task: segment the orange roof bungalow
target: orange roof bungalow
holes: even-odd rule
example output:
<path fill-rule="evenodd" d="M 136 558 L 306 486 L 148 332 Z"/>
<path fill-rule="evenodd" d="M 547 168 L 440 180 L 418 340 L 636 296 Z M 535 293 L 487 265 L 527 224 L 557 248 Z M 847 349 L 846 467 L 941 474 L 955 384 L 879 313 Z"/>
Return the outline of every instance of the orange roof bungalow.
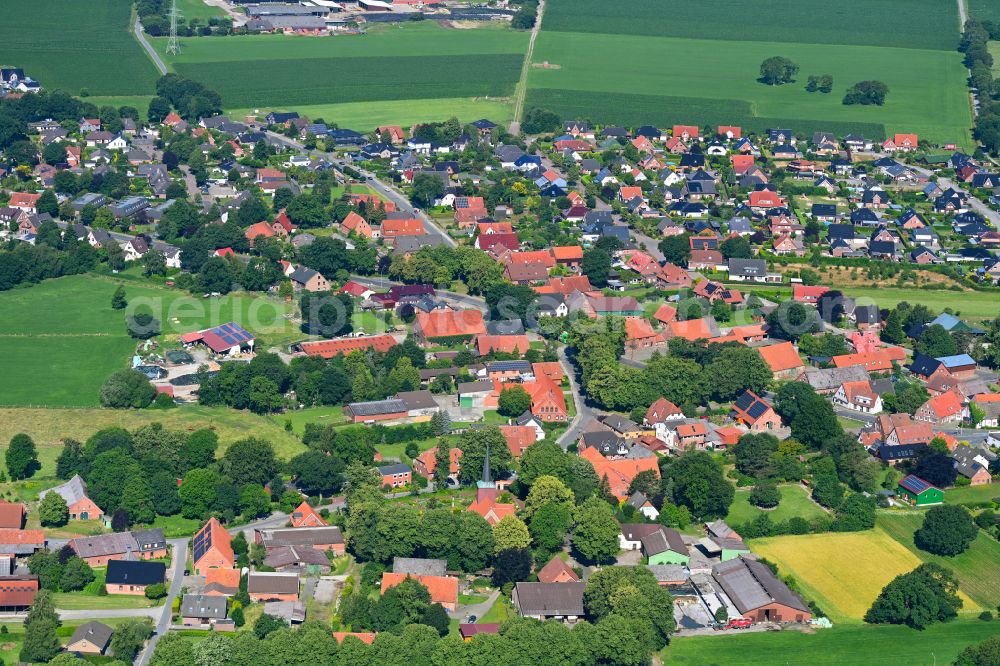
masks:
<path fill-rule="evenodd" d="M 536 377 L 543 376 L 547 378 L 556 385 L 561 385 L 565 376 L 562 366 L 559 362 L 538 362 L 532 364 L 533 373 Z"/>
<path fill-rule="evenodd" d="M 718 126 L 717 132 L 720 137 L 725 137 L 729 139 L 738 139 L 742 138 L 742 128 L 738 126 Z"/>
<path fill-rule="evenodd" d="M 674 125 L 672 129 L 672 137 L 679 138 L 686 140 L 699 137 L 699 129 L 697 126 L 679 125 Z"/>
<path fill-rule="evenodd" d="M 531 264 L 540 263 L 547 269 L 553 268 L 556 263 L 556 259 L 550 251 L 544 250 L 539 250 L 535 251 L 526 251 L 512 252 L 509 257 L 509 263 L 514 264 Z"/>
<path fill-rule="evenodd" d="M 458 311 L 448 310 L 436 310 L 429 312 L 418 312 L 413 330 L 418 339 L 427 344 L 458 342 L 468 342 L 477 336 L 486 334 L 486 330 L 482 312 L 478 308 Z"/>
<path fill-rule="evenodd" d="M 347 338 L 301 342 L 297 346 L 302 353 L 308 356 L 317 356 L 328 359 L 338 355 L 347 355 L 356 350 L 366 351 L 370 349 L 384 353 L 397 344 L 395 338 L 388 334 L 354 338 Z"/>
<path fill-rule="evenodd" d="M 486 356 L 492 352 L 511 353 L 515 353 L 523 356 L 530 350 L 530 342 L 527 335 L 479 335 L 476 340 L 477 348 L 480 356 Z"/>
<path fill-rule="evenodd" d="M 793 285 L 793 300 L 802 303 L 815 304 L 830 288 L 822 285 L 810 286 L 799 284 Z"/>
<path fill-rule="evenodd" d="M 459 581 L 456 577 L 448 576 L 417 575 L 388 572 L 384 572 L 382 577 L 381 590 L 382 595 L 389 589 L 398 585 L 407 578 L 413 578 L 425 586 L 429 591 L 432 603 L 440 603 L 445 609 L 453 612 L 457 610 Z"/>
<path fill-rule="evenodd" d="M 13 529 L 19 530 L 23 528 L 27 511 L 26 506 L 22 503 L 13 503 L 4 501 L 0 501 L 0 528 Z"/>
<path fill-rule="evenodd" d="M 435 474 L 437 467 L 437 462 L 436 458 L 438 451 L 438 447 L 434 447 L 423 452 L 414 459 L 414 471 L 429 480 Z M 449 475 L 457 477 L 461 467 L 460 462 L 462 454 L 462 450 L 456 447 L 449 449 Z"/>
<path fill-rule="evenodd" d="M 526 449 L 537 441 L 537 432 L 535 428 L 531 426 L 507 425 L 501 425 L 499 428 L 505 439 L 513 457 L 518 460 Z"/>
<path fill-rule="evenodd" d="M 195 534 L 192 542 L 193 546 L 193 558 L 194 570 L 196 574 L 203 574 L 208 570 L 214 568 L 233 568 L 235 564 L 235 557 L 231 544 L 232 537 L 214 516 Z"/>
<path fill-rule="evenodd" d="M 634 459 L 608 460 L 593 447 L 587 447 L 579 454 L 592 463 L 599 479 L 607 478 L 612 494 L 620 500 L 625 500 L 628 496 L 628 488 L 635 476 L 643 471 L 653 471 L 659 478 L 658 457 L 654 456 L 648 458 Z"/>
<path fill-rule="evenodd" d="M 664 343 L 665 341 L 662 335 L 653 329 L 652 325 L 645 318 L 629 317 L 625 319 L 626 339 L 625 347 L 632 350 L 650 348 Z"/>
<path fill-rule="evenodd" d="M 252 248 L 256 239 L 260 237 L 269 238 L 276 236 L 275 232 L 271 225 L 263 221 L 254 224 L 247 228 L 244 234 L 249 241 Z"/>
<path fill-rule="evenodd" d="M 771 370 L 775 380 L 792 379 L 796 378 L 804 372 L 805 366 L 792 343 L 787 341 L 775 345 L 771 345 L 758 348 L 758 351 Z"/>
<path fill-rule="evenodd" d="M 849 354 L 833 356 L 832 361 L 837 368 L 841 368 L 856 365 L 861 365 L 869 372 L 885 372 L 893 370 L 893 362 L 902 363 L 906 357 L 904 349 L 899 347 L 887 347 L 874 352 Z"/>
<path fill-rule="evenodd" d="M 205 586 L 203 589 L 203 594 L 211 596 L 225 596 L 229 597 L 234 596 L 239 592 L 241 573 L 240 569 L 233 569 L 216 568 L 205 571 Z"/>
<path fill-rule="evenodd" d="M 755 164 L 755 157 L 751 154 L 735 154 L 730 156 L 730 158 L 733 168 L 735 174 L 741 175 L 750 169 Z"/>
<path fill-rule="evenodd" d="M 573 267 L 577 267 L 581 264 L 583 257 L 583 248 L 577 244 L 572 246 L 556 246 L 551 248 L 551 253 L 556 263 L 562 265 Z"/>
<path fill-rule="evenodd" d="M 293 528 L 306 527 L 314 527 L 327 526 L 328 524 L 311 506 L 307 501 L 303 501 L 299 506 L 294 509 L 290 517 Z"/>
<path fill-rule="evenodd" d="M 386 240 L 390 240 L 404 236 L 422 236 L 427 234 L 422 220 L 415 218 L 403 218 L 401 219 L 387 219 L 382 222 L 381 233 Z"/>
<path fill-rule="evenodd" d="M 667 304 L 662 304 L 654 314 L 654 318 L 663 324 L 668 324 L 677 320 L 677 309 Z"/>
<path fill-rule="evenodd" d="M 557 583 L 578 582 L 580 579 L 573 569 L 563 560 L 559 556 L 554 556 L 547 564 L 538 571 L 537 576 L 539 582 L 546 583 Z"/>
<path fill-rule="evenodd" d="M 346 638 L 351 637 L 356 639 L 367 645 L 371 645 L 374 641 L 377 634 L 372 632 L 334 632 L 332 634 L 339 644 L 343 643 Z"/>
<path fill-rule="evenodd" d="M 709 339 L 715 337 L 711 329 L 708 318 L 702 318 L 683 321 L 673 321 L 668 323 L 663 335 L 667 340 L 678 337 L 691 341 L 695 341 L 701 339 Z"/>
<path fill-rule="evenodd" d="M 376 238 L 377 234 L 364 218 L 352 210 L 344 219 L 341 223 L 342 229 L 349 234 L 353 233 L 369 239 Z"/>

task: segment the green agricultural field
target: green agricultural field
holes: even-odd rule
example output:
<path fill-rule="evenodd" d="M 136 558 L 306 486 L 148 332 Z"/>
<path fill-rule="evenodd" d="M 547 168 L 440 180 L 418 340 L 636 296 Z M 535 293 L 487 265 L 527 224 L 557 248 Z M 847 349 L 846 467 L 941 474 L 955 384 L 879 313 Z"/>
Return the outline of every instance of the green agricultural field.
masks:
<path fill-rule="evenodd" d="M 378 30 L 366 35 L 307 39 L 277 35 L 247 36 L 217 39 L 196 38 L 182 39 L 180 56 L 166 58 L 173 70 L 205 83 L 222 94 L 225 107 L 237 109 L 342 104 L 374 101 L 399 102 L 405 100 L 501 98 L 510 96 L 518 79 L 528 35 L 499 29 L 449 30 L 430 22 Z M 155 48 L 164 53 L 166 39 L 154 39 Z M 439 106 L 442 116 L 448 115 L 446 106 Z"/>
<path fill-rule="evenodd" d="M 809 497 L 807 492 L 802 486 L 794 484 L 780 486 L 782 500 L 776 508 L 765 511 L 749 503 L 750 490 L 737 490 L 734 501 L 725 520 L 731 525 L 740 525 L 749 522 L 762 513 L 767 513 L 771 520 L 777 522 L 783 522 L 793 517 L 798 516 L 809 520 L 826 515 L 825 511 Z"/>
<path fill-rule="evenodd" d="M 822 629 L 810 634 L 792 631 L 747 633 L 738 635 L 672 638 L 670 645 L 661 652 L 665 663 L 681 666 L 704 666 L 708 664 L 723 666 L 839 666 L 847 664 L 871 666 L 927 666 L 948 664 L 967 646 L 978 643 L 995 634 L 997 629 L 995 624 L 971 619 L 930 626 L 922 632 L 902 626 L 839 625 L 827 630 Z"/>
<path fill-rule="evenodd" d="M 957 51 L 857 45 L 832 46 L 798 41 L 785 43 L 759 41 L 725 42 L 713 39 L 716 23 L 704 22 L 705 29 L 691 34 L 705 39 L 550 31 L 547 9 L 529 73 L 527 106 L 550 108 L 563 116 L 632 125 L 648 122 L 666 125 L 677 123 L 704 125 L 735 124 L 757 131 L 781 125 L 799 131 L 825 129 L 839 134 L 857 130 L 875 138 L 896 131 L 913 131 L 931 140 L 967 143 L 971 117 L 966 91 L 966 74 Z M 883 79 L 891 90 L 885 107 L 844 106 L 841 102 L 845 91 L 854 82 L 871 78 Z M 799 81 L 779 87 L 758 83 L 760 61 L 779 53 L 800 64 Z M 807 75 L 829 73 L 834 77 L 833 93 L 806 93 L 804 86 Z M 632 16 L 630 23 L 643 25 Z"/>
<path fill-rule="evenodd" d="M 213 299 L 196 298 L 178 290 L 161 287 L 145 280 L 86 275 L 49 280 L 31 287 L 0 293 L 0 353 L 7 360 L 5 380 L 0 386 L 0 406 L 90 407 L 99 405 L 99 388 L 112 372 L 126 366 L 136 344 L 126 333 L 125 316 L 132 308 L 150 310 L 161 320 L 165 339 L 174 341 L 180 334 L 235 320 L 258 337 L 262 349 L 305 337 L 285 317 L 292 307 L 282 301 L 261 296 L 239 294 Z M 116 311 L 110 308 L 111 297 L 118 284 L 125 284 L 130 310 Z"/>
<path fill-rule="evenodd" d="M 882 589 L 896 576 L 912 570 L 921 563 L 920 559 L 881 530 L 871 530 L 866 532 L 834 533 L 772 537 L 753 541 L 750 546 L 755 553 L 777 564 L 781 575 L 792 575 L 805 595 L 819 606 L 834 622 L 859 621 Z"/>
<path fill-rule="evenodd" d="M 434 122 L 453 116 L 464 122 L 486 118 L 503 125 L 512 119 L 512 110 L 509 97 L 490 98 L 468 97 L 464 98 L 447 98 L 358 102 L 335 104 L 299 105 L 293 107 L 267 106 L 266 110 L 295 111 L 311 119 L 318 118 L 363 132 L 371 131 L 382 125 L 397 125 L 408 127 L 414 124 Z M 252 114 L 256 110 L 251 108 L 229 109 L 232 115 L 237 118 Z"/>
<path fill-rule="evenodd" d="M 923 512 L 912 512 L 904 514 L 879 515 L 878 529 L 882 530 L 912 552 L 924 562 L 933 562 L 953 570 L 958 580 L 961 591 L 983 608 L 996 609 L 1000 601 L 1000 542 L 981 532 L 966 552 L 951 558 L 933 555 L 917 548 L 913 541 L 913 533 L 922 526 Z"/>
<path fill-rule="evenodd" d="M 689 0 L 638 0 L 628 3 L 610 3 L 599 0 L 548 0 L 542 25 L 545 31 L 588 33 L 611 33 L 663 37 L 710 37 L 724 42 L 753 41 L 772 41 L 777 34 L 794 42 L 825 44 L 860 44 L 896 46 L 907 48 L 917 44 L 924 48 L 951 50 L 957 48 L 959 23 L 956 4 L 934 0 L 845 0 L 835 3 L 827 3 L 816 0 L 771 0 L 766 5 L 735 0 L 715 0 L 710 3 L 700 3 Z M 674 63 L 662 62 L 665 66 L 690 66 L 696 57 Z M 609 53 L 590 49 L 584 41 L 580 47 L 605 57 Z M 978 0 L 983 6 L 993 0 Z M 889 24 L 894 27 L 890 31 L 883 27 Z M 867 20 L 859 21 L 858 16 L 865 16 Z"/>
<path fill-rule="evenodd" d="M 61 89 L 77 95 L 84 89 L 95 95 L 139 95 L 152 93 L 158 72 L 131 33 L 130 16 L 132 3 L 128 0 L 91 0 L 87 2 L 76 0 L 4 0 L 0 25 L 0 63 L 19 66 L 48 89 Z"/>
<path fill-rule="evenodd" d="M 135 342 L 126 335 L 104 335 L 96 336 L 74 335 L 48 337 L 26 336 L 0 336 L 0 357 L 4 358 L 4 380 L 0 386 L 0 406 L 97 406 L 99 402 L 99 390 L 105 379 L 123 366 L 135 348 Z"/>
<path fill-rule="evenodd" d="M 966 0 L 966 4 L 971 18 L 982 20 L 996 21 L 1000 21 L 1000 4 L 992 0 Z"/>

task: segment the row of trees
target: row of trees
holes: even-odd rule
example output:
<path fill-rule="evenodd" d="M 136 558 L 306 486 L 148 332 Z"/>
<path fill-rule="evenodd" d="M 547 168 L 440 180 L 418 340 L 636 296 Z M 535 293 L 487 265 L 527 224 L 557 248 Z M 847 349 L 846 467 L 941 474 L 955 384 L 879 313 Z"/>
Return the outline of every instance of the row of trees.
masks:
<path fill-rule="evenodd" d="M 989 48 L 989 41 L 1000 38 L 1000 28 L 993 22 L 970 19 L 966 23 L 960 42 L 959 49 L 963 54 L 966 66 L 970 69 L 970 85 L 978 92 L 979 104 L 979 111 L 975 119 L 973 133 L 976 139 L 981 142 L 986 150 L 995 155 L 1000 151 L 1000 103 L 995 99 L 1000 92 L 1000 87 L 994 79 L 992 71 L 994 60 Z"/>
<path fill-rule="evenodd" d="M 610 666 L 639 666 L 648 662 L 656 645 L 662 642 L 639 613 L 659 609 L 672 621 L 669 604 L 663 606 L 664 591 L 651 603 L 641 594 L 622 594 L 614 609 L 596 622 L 580 622 L 571 628 L 561 623 L 515 618 L 507 621 L 498 634 L 481 634 L 466 643 L 456 634 L 441 638 L 436 628 L 420 623 L 409 624 L 399 632 L 379 632 L 370 646 L 352 635 L 339 644 L 325 624 L 309 620 L 297 629 L 277 628 L 259 639 L 255 632 L 243 632 L 233 635 L 214 633 L 204 640 L 194 643 L 177 633 L 169 633 L 159 641 L 151 660 L 151 666 L 189 666 L 193 664 L 248 664 L 267 663 L 306 666 L 325 664 L 337 666 L 365 666 L 376 663 L 386 666 L 408 666 L 433 663 L 437 666 L 495 665 L 498 654 L 511 663 L 532 663 L 541 666 L 587 666 L 598 663 Z"/>

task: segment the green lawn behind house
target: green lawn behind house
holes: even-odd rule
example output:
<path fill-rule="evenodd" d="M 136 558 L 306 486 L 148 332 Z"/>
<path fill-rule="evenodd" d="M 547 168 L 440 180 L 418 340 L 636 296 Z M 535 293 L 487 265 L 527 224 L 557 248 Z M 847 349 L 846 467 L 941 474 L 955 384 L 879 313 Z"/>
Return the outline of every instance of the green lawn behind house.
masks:
<path fill-rule="evenodd" d="M 726 518 L 727 523 L 734 525 L 746 524 L 762 513 L 767 513 L 773 522 L 783 522 L 793 517 L 798 516 L 810 520 L 825 515 L 825 511 L 809 497 L 808 492 L 800 485 L 796 484 L 780 485 L 782 499 L 778 506 L 773 509 L 765 511 L 753 505 L 749 501 L 750 489 L 740 489 L 736 491 L 735 498 Z"/>

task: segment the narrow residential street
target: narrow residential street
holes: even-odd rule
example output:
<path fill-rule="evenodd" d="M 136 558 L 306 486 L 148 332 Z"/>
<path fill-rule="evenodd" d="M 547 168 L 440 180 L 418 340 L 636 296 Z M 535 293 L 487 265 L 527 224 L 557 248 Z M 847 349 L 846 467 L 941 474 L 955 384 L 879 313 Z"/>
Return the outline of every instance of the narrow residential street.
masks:
<path fill-rule="evenodd" d="M 371 173 L 352 165 L 348 165 L 346 161 L 335 154 L 316 150 L 308 150 L 299 142 L 271 131 L 267 131 L 268 138 L 271 142 L 303 152 L 313 157 L 324 159 L 335 165 L 341 170 L 347 165 L 361 173 L 366 180 L 366 184 L 396 205 L 398 211 L 406 212 L 420 219 L 424 224 L 427 235 L 439 238 L 443 244 L 453 247 L 457 247 L 457 242 L 422 211 L 418 212 L 402 192 L 380 180 Z"/>
<path fill-rule="evenodd" d="M 147 643 L 145 648 L 136 659 L 137 666 L 143 666 L 148 663 L 158 641 L 169 630 L 174 600 L 180 595 L 184 581 L 184 572 L 187 565 L 187 558 L 188 538 L 167 540 L 173 549 L 172 555 L 173 573 L 168 593 L 163 606 L 148 610 L 159 611 L 159 616 L 153 615 L 156 625 L 154 634 Z"/>

